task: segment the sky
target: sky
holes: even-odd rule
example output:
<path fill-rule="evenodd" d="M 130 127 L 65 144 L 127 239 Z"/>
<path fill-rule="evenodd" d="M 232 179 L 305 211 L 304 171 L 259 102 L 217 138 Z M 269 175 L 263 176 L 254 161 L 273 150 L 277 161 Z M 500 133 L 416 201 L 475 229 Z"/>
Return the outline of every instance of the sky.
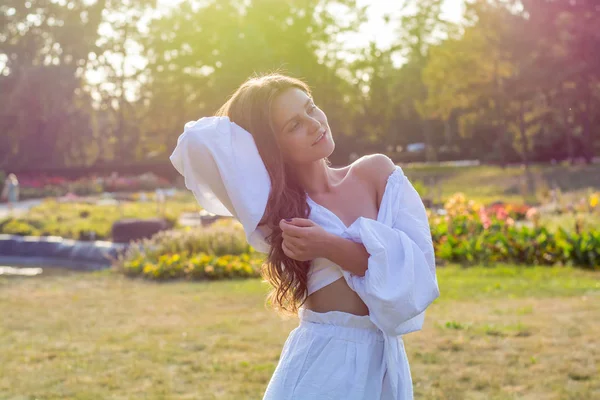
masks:
<path fill-rule="evenodd" d="M 394 33 L 397 28 L 397 24 L 385 24 L 383 18 L 386 13 L 393 17 L 399 16 L 403 1 L 397 0 L 357 0 L 358 6 L 368 6 L 367 11 L 368 21 L 362 25 L 360 30 L 356 34 L 348 36 L 348 41 L 358 47 L 363 47 L 371 41 L 375 40 L 379 48 L 384 48 L 389 47 L 394 37 Z M 454 22 L 460 22 L 464 9 L 464 0 L 445 0 L 442 13 L 442 18 Z M 162 1 L 174 1 L 172 0 L 159 0 Z"/>

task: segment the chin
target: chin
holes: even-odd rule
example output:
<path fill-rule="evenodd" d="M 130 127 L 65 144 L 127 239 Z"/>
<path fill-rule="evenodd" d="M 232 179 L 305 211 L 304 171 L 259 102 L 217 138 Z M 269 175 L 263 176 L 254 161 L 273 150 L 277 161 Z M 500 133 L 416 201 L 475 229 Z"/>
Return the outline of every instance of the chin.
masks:
<path fill-rule="evenodd" d="M 330 133 L 329 134 L 326 143 L 323 143 L 319 146 L 318 150 L 317 159 L 321 159 L 329 157 L 333 152 L 335 148 L 335 143 Z"/>
<path fill-rule="evenodd" d="M 327 147 L 326 155 L 323 157 L 325 158 L 329 157 L 334 152 L 335 148 L 335 143 L 332 139 L 331 142 Z"/>

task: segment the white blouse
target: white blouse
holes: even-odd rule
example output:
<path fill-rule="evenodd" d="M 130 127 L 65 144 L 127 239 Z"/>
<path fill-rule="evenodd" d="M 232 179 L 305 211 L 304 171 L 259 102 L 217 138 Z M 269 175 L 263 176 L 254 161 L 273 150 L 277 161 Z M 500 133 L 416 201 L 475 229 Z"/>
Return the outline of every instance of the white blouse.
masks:
<path fill-rule="evenodd" d="M 399 377 L 395 367 L 399 364 L 398 336 L 421 329 L 424 321 L 425 310 L 439 295 L 433 244 L 425 208 L 420 197 L 399 166 L 388 178 L 376 220 L 360 217 L 348 227 L 331 211 L 308 198 L 311 211 L 309 218 L 329 232 L 364 245 L 369 254 L 367 271 L 362 278 L 342 269 L 337 265 L 326 259 L 315 259 L 309 273 L 308 290 L 309 294 L 333 282 L 343 276 L 352 290 L 354 290 L 368 307 L 370 320 L 384 333 L 386 361 L 393 385 L 397 387 Z"/>
<path fill-rule="evenodd" d="M 343 277 L 369 308 L 369 319 L 384 333 L 387 370 L 396 389 L 400 378 L 401 357 L 398 336 L 421 329 L 424 319 L 424 311 L 439 295 L 431 235 L 424 206 L 419 196 L 404 174 L 399 167 L 389 176 L 376 220 L 361 217 L 348 227 L 335 214 L 308 198 L 311 211 L 309 218 L 329 232 L 363 244 L 369 254 L 368 269 L 363 277 L 353 275 L 326 259 L 321 258 L 313 261 L 309 274 L 308 292 L 311 293 Z M 271 187 L 269 176 L 251 135 L 226 117 L 207 117 L 186 125 L 170 158 L 175 168 L 184 176 L 187 188 L 191 190 L 200 204 L 209 211 L 221 215 L 232 215 L 239 219 L 244 228 L 248 242 L 259 251 L 267 252 L 269 247 L 265 240 L 267 233 L 257 226 L 264 213 Z"/>

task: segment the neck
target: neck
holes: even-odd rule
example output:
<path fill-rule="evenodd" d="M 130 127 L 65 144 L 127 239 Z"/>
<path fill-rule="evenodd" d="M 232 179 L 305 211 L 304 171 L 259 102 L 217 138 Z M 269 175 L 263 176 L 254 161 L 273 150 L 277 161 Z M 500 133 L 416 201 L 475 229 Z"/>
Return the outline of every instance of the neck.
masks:
<path fill-rule="evenodd" d="M 324 158 L 320 160 L 309 164 L 295 167 L 294 170 L 297 179 L 300 184 L 308 194 L 309 196 L 313 197 L 313 195 L 319 195 L 331 192 L 335 184 L 335 180 L 333 176 L 333 171 L 327 164 Z"/>

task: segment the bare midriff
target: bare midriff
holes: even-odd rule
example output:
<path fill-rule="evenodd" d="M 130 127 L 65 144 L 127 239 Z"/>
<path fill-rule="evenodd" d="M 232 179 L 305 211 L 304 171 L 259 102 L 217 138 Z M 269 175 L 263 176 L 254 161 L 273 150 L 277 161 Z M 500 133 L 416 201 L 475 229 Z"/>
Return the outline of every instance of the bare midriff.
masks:
<path fill-rule="evenodd" d="M 361 316 L 368 315 L 369 311 L 365 304 L 356 293 L 349 287 L 344 278 L 341 278 L 331 284 L 311 294 L 305 302 L 304 307 L 313 311 L 321 313 L 332 311 L 339 311 Z"/>

